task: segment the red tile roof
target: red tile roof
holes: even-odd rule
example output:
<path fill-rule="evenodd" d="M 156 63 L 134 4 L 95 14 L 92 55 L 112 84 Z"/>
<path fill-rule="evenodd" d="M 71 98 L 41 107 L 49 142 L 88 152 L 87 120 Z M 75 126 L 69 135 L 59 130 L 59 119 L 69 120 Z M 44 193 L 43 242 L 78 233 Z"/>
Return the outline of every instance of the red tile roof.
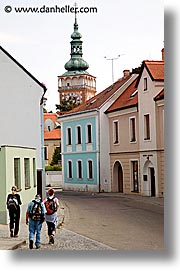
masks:
<path fill-rule="evenodd" d="M 131 76 L 126 76 L 128 77 L 123 77 L 121 78 L 117 81 L 108 87 L 104 90 L 93 97 L 86 102 L 81 104 L 65 114 L 66 115 L 84 111 L 86 111 L 100 108 L 106 101 L 109 98 L 122 86 L 125 82 L 131 78 Z"/>
<path fill-rule="evenodd" d="M 153 80 L 162 80 L 163 82 L 164 78 L 164 61 L 145 61 L 145 64 Z"/>
<path fill-rule="evenodd" d="M 155 102 L 156 101 L 163 99 L 164 99 L 164 89 L 162 89 L 154 98 Z"/>
<path fill-rule="evenodd" d="M 126 88 L 126 89 L 117 99 L 107 110 L 106 113 L 113 112 L 118 110 L 132 107 L 137 106 L 138 102 L 138 94 L 136 86 L 137 78 Z"/>
<path fill-rule="evenodd" d="M 145 67 L 149 73 L 150 76 L 153 81 L 164 81 L 164 61 L 152 61 L 147 60 L 143 61 L 143 62 L 141 66 L 141 70 L 136 84 L 136 88 L 138 85 L 141 77 L 142 75 L 142 73 Z"/>
<path fill-rule="evenodd" d="M 50 131 L 49 131 L 44 128 L 44 138 L 45 140 L 50 139 L 61 139 L 61 131 L 58 127 L 58 129 L 54 129 Z M 57 122 L 57 117 L 58 117 L 56 113 L 44 113 L 44 124 L 47 119 L 51 119 L 54 123 L 54 127 L 55 126 L 55 122 Z"/>

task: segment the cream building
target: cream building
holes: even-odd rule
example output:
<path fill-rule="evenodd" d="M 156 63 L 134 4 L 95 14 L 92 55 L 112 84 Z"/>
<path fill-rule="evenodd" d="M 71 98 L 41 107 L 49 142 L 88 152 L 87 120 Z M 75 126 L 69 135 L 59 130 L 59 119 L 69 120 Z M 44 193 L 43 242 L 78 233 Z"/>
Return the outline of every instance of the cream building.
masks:
<path fill-rule="evenodd" d="M 151 196 L 162 197 L 164 194 L 164 58 L 164 50 L 162 50 L 162 61 L 143 61 L 139 75 L 136 79 L 105 112 L 109 119 L 110 151 L 110 167 L 112 191 L 116 192 L 131 193 L 135 193 L 147 196 Z"/>

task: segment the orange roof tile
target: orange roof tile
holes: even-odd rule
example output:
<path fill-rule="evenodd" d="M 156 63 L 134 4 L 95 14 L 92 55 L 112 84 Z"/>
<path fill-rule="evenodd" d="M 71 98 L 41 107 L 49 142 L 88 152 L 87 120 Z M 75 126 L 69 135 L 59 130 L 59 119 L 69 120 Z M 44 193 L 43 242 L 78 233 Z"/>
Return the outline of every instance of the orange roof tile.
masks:
<path fill-rule="evenodd" d="M 126 76 L 128 77 L 123 77 L 118 80 L 114 83 L 101 92 L 97 94 L 86 102 L 81 104 L 65 114 L 66 115 L 75 113 L 85 111 L 96 109 L 101 107 L 103 103 L 117 91 L 127 80 L 131 78 L 131 76 Z"/>
<path fill-rule="evenodd" d="M 116 100 L 107 110 L 105 113 L 113 112 L 118 110 L 127 108 L 135 106 L 137 106 L 138 102 L 138 94 L 136 86 L 137 78 L 126 88 L 126 89 Z"/>
<path fill-rule="evenodd" d="M 155 101 L 159 101 L 158 100 L 164 99 L 164 87 L 154 98 Z"/>
<path fill-rule="evenodd" d="M 142 63 L 140 72 L 136 85 L 137 88 L 139 83 L 139 82 L 141 78 L 143 70 L 144 70 L 145 67 L 149 73 L 149 74 L 153 81 L 164 81 L 164 61 L 152 61 L 146 60 Z"/>
<path fill-rule="evenodd" d="M 145 61 L 145 64 L 150 73 L 150 76 L 151 74 L 153 80 L 162 80 L 163 82 L 164 78 L 164 61 Z"/>
<path fill-rule="evenodd" d="M 46 130 L 46 128 L 44 128 L 44 138 L 45 140 L 50 139 L 61 139 L 61 129 L 54 129 L 50 131 Z M 44 124 L 47 119 L 51 119 L 54 123 L 54 125 L 56 121 L 57 123 L 57 119 L 58 115 L 55 113 L 44 113 Z"/>

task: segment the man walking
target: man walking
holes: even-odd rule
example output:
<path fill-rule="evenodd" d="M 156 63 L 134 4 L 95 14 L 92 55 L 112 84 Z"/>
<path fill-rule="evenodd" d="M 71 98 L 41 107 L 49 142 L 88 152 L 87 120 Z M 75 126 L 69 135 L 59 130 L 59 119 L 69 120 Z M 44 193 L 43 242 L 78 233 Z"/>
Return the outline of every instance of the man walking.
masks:
<path fill-rule="evenodd" d="M 32 249 L 33 249 L 33 243 L 35 235 L 36 235 L 36 242 L 35 240 L 36 249 L 39 249 L 41 244 L 40 242 L 40 238 L 42 226 L 42 222 L 43 223 L 45 218 L 44 217 L 46 210 L 44 204 L 41 200 L 41 196 L 40 195 L 36 195 L 34 200 L 31 201 L 28 205 L 27 211 L 26 214 L 26 224 L 29 224 L 29 248 Z"/>
<path fill-rule="evenodd" d="M 46 210 L 45 218 L 47 225 L 48 228 L 49 244 L 54 244 L 54 238 L 58 221 L 57 211 L 59 207 L 59 202 L 57 197 L 55 197 L 55 193 L 54 189 L 50 188 L 47 193 L 48 193 L 48 195 L 46 199 L 44 201 L 45 206 Z"/>

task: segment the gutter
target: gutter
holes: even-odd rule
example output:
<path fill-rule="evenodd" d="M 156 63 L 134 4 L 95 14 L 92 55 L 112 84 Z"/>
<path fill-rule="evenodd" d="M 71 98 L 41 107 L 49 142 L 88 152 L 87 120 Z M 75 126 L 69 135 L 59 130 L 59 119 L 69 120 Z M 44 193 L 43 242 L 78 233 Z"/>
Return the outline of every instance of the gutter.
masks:
<path fill-rule="evenodd" d="M 98 112 L 98 109 L 96 108 L 94 109 L 81 111 L 68 114 L 62 115 L 63 116 L 58 116 L 57 120 L 58 119 L 62 119 L 67 117 L 74 116 L 81 114 L 92 112 Z"/>

